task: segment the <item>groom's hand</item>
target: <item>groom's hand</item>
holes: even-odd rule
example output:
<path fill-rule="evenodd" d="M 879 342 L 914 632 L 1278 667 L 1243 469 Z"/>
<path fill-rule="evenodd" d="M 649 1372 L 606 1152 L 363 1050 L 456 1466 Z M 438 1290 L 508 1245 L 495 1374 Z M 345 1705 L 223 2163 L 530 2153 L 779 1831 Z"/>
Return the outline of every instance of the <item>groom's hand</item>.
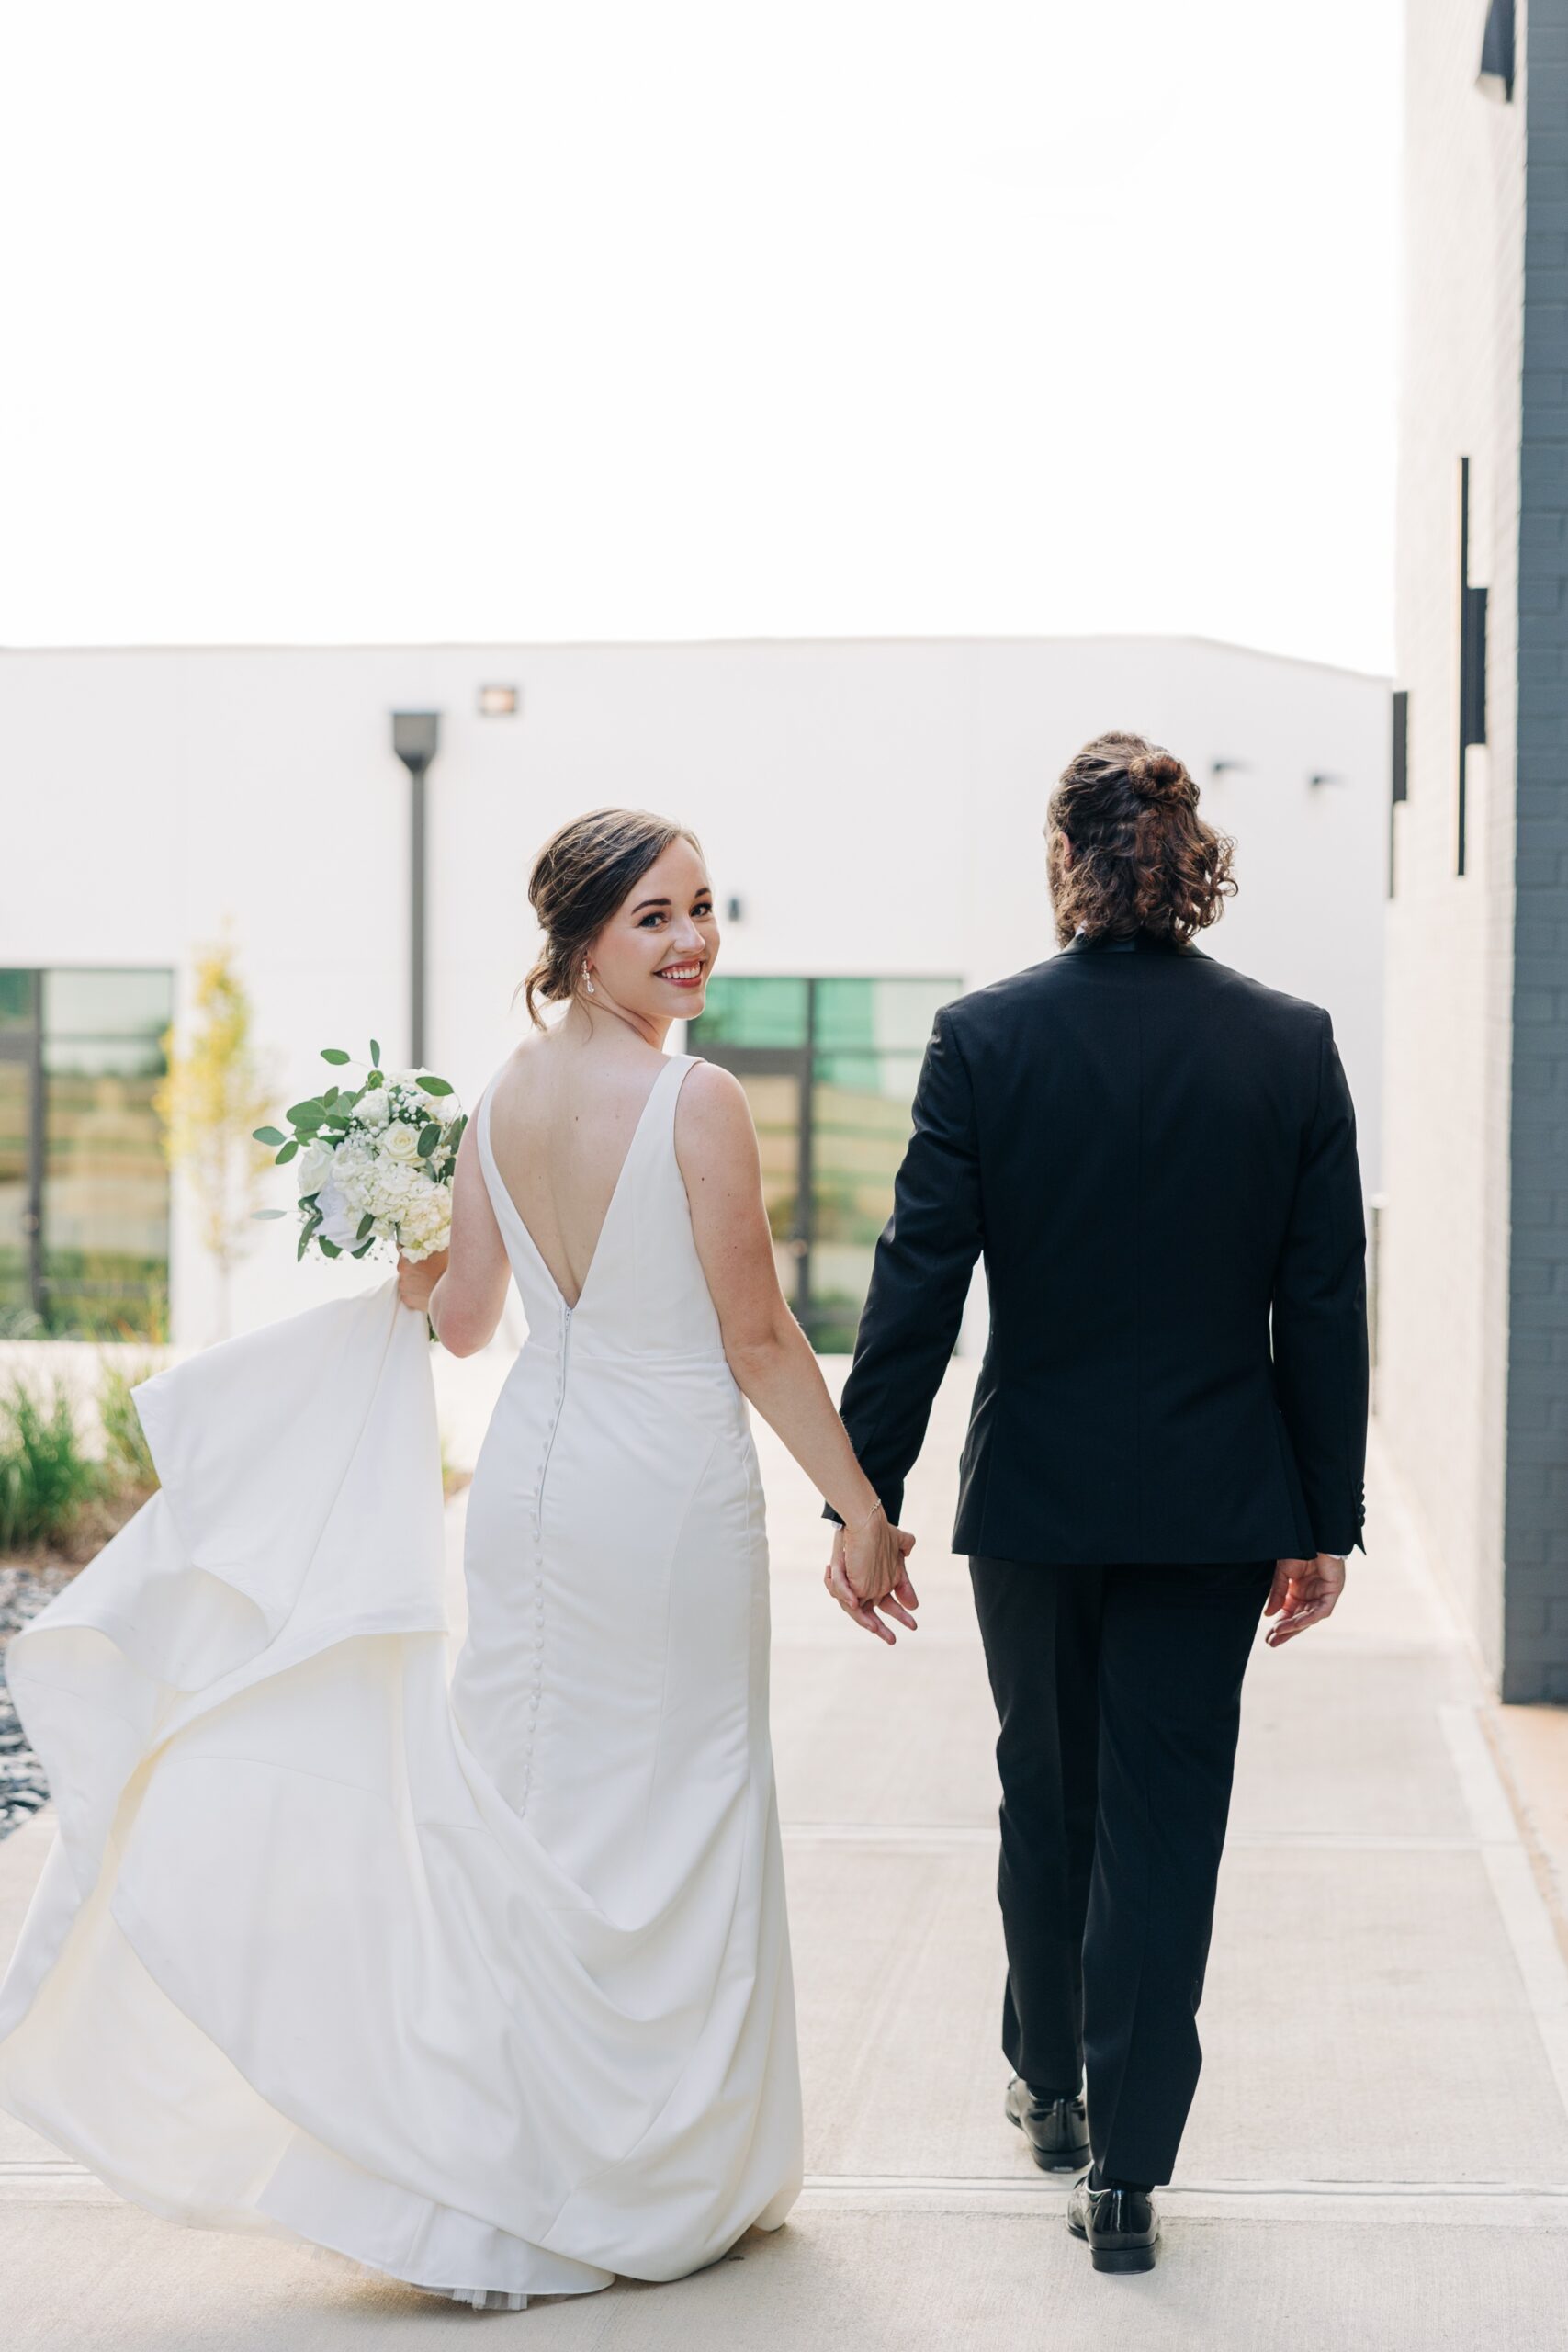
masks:
<path fill-rule="evenodd" d="M 1337 1555 L 1319 1554 L 1313 1560 L 1281 1559 L 1277 1562 L 1271 1590 L 1264 1610 L 1265 1616 L 1282 1611 L 1278 1623 L 1269 1629 L 1265 1640 L 1275 1647 L 1328 1617 L 1346 1585 L 1346 1560 Z"/>
<path fill-rule="evenodd" d="M 904 1564 L 917 1539 L 902 1529 L 891 1530 L 897 1543 L 899 1561 L 891 1592 L 874 1600 L 863 1600 L 850 1583 L 847 1570 L 843 1528 L 835 1529 L 831 1555 L 824 1575 L 825 1588 L 856 1623 L 891 1645 L 897 1638 L 878 1611 L 886 1612 L 912 1631 L 918 1629 L 913 1611 L 919 1607 L 918 1598 Z"/>

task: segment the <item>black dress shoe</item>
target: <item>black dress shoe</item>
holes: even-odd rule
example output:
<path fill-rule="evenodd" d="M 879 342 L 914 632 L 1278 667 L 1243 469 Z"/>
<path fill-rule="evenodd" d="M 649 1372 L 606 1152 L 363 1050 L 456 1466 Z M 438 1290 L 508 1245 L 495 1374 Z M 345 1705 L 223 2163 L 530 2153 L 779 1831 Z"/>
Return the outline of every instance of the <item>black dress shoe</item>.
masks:
<path fill-rule="evenodd" d="M 1096 2188 L 1088 2177 L 1075 2183 L 1069 2193 L 1066 2221 L 1069 2231 L 1089 2243 L 1094 2269 L 1111 2272 L 1143 2272 L 1155 2267 L 1159 2223 L 1149 2189 L 1111 2186 Z"/>
<path fill-rule="evenodd" d="M 1024 2132 L 1037 2166 L 1049 2170 L 1082 2170 L 1089 2165 L 1091 2151 L 1082 2096 L 1038 2096 L 1020 2076 L 1013 2076 L 1007 2092 L 1006 2111 L 1010 2120 Z"/>

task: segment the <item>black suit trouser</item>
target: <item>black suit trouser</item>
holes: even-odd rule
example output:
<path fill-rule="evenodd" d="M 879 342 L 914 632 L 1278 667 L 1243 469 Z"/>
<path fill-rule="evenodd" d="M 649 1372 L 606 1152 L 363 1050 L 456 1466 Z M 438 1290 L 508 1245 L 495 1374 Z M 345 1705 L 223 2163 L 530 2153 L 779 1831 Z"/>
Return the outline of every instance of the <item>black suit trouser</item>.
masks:
<path fill-rule="evenodd" d="M 1068 1566 L 975 1557 L 970 1574 L 1000 1728 L 997 1752 L 1002 1787 L 999 1890 L 1008 1962 L 1001 2044 L 1015 2072 L 1041 2089 L 1075 2092 L 1083 2082 L 1093 2156 L 1103 2174 L 1152 2185 L 1168 2181 L 1202 2063 L 1197 2027 L 1238 1737 L 1241 1684 L 1276 1564 Z"/>

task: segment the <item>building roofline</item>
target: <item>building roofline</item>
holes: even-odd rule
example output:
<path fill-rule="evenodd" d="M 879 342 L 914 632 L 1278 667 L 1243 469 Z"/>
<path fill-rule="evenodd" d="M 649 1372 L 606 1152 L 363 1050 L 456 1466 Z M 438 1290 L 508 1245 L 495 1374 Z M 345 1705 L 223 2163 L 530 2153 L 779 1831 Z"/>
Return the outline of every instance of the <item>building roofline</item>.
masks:
<path fill-rule="evenodd" d="M 0 645 L 0 659 L 99 654 L 111 656 L 211 654 L 466 653 L 523 656 L 567 652 L 691 652 L 826 650 L 897 647 L 1150 645 L 1165 647 L 1189 646 L 1382 684 L 1392 684 L 1392 673 L 1192 632 L 1124 631 L 1054 632 L 1043 631 L 861 635 L 781 635 L 694 638 L 450 639 L 278 640 L 90 644 Z"/>

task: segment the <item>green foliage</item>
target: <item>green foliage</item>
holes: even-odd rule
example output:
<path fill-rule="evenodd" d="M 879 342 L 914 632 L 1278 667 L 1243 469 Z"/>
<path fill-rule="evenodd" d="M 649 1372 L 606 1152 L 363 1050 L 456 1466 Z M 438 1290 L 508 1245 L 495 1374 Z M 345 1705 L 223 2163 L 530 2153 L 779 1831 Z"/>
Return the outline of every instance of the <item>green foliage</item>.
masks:
<path fill-rule="evenodd" d="M 52 1401 L 46 1407 L 19 1374 L 13 1374 L 8 1394 L 0 1399 L 0 1553 L 48 1542 L 66 1534 L 85 1505 L 102 1496 L 109 1482 L 104 1466 L 87 1456 L 68 1393 L 56 1383 Z"/>
<path fill-rule="evenodd" d="M 104 1435 L 106 1465 L 125 1484 L 150 1490 L 159 1486 L 157 1474 L 130 1389 L 158 1368 L 151 1362 L 129 1369 L 107 1361 L 103 1365 L 98 1399 L 99 1417 Z"/>
<path fill-rule="evenodd" d="M 251 1142 L 254 1121 L 273 1094 L 252 1035 L 252 1008 L 228 938 L 197 952 L 189 1008 L 182 1040 L 172 1026 L 161 1038 L 167 1067 L 152 1098 L 164 1126 L 165 1153 L 171 1164 L 184 1168 L 195 1191 L 204 1242 L 215 1260 L 225 1294 L 232 1267 L 247 1244 L 245 1211 L 255 1195 L 268 1162 Z"/>

